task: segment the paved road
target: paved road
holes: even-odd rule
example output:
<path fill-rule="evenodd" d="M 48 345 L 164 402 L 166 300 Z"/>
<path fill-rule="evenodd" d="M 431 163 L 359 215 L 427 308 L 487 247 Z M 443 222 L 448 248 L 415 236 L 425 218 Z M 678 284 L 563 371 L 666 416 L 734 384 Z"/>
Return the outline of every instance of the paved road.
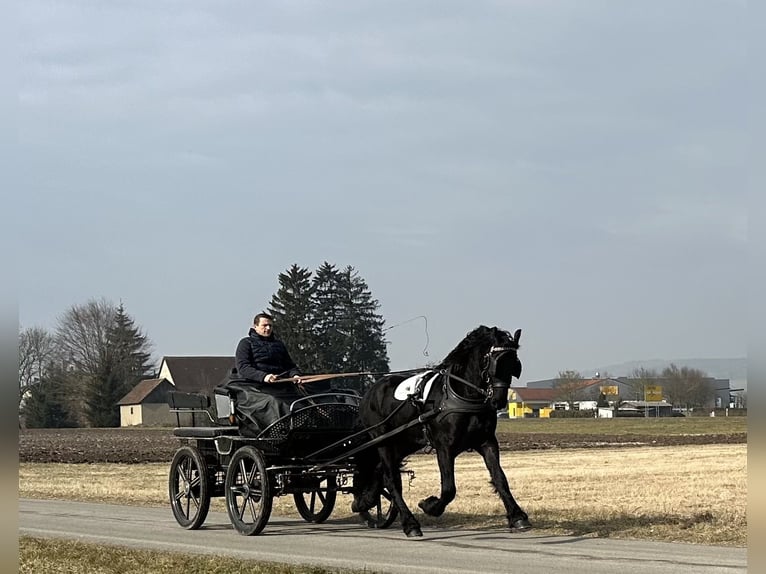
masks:
<path fill-rule="evenodd" d="M 356 524 L 332 520 L 320 525 L 307 524 L 299 519 L 272 517 L 265 530 L 256 537 L 244 537 L 234 532 L 225 513 L 211 513 L 200 531 L 187 531 L 178 526 L 169 509 L 22 499 L 19 503 L 19 533 L 39 537 L 66 537 L 89 542 L 192 553 L 210 553 L 277 562 L 320 564 L 328 567 L 365 569 L 369 571 L 401 574 L 436 573 L 504 573 L 545 574 L 555 572 L 570 574 L 612 574 L 620 572 L 691 574 L 734 573 L 747 572 L 746 549 L 682 544 L 539 535 L 534 533 L 512 534 L 502 530 L 473 531 L 427 529 L 422 539 L 406 539 L 396 523 L 390 530 L 370 530 Z"/>

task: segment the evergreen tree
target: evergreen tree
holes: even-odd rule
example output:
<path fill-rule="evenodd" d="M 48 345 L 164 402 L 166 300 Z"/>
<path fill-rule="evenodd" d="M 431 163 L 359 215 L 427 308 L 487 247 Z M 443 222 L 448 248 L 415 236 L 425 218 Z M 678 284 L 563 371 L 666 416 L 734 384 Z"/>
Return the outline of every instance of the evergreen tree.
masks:
<path fill-rule="evenodd" d="M 311 299 L 314 319 L 313 332 L 317 347 L 317 367 L 320 372 L 335 373 L 344 372 L 347 352 L 347 338 L 342 331 L 343 303 L 340 289 L 339 272 L 335 265 L 325 262 L 316 270 L 313 282 L 313 291 Z"/>
<path fill-rule="evenodd" d="M 151 356 L 150 351 L 151 345 L 146 336 L 125 311 L 124 307 L 121 302 L 115 313 L 113 324 L 107 335 L 107 346 L 113 355 L 114 365 L 118 378 L 122 380 L 126 392 L 132 389 L 138 382 L 153 375 L 153 370 L 150 363 Z"/>
<path fill-rule="evenodd" d="M 61 368 L 51 364 L 46 369 L 46 375 L 36 384 L 31 387 L 25 397 L 22 410 L 27 428 L 68 428 L 76 426 L 76 422 L 71 415 L 65 401 L 67 390 L 67 373 Z"/>
<path fill-rule="evenodd" d="M 318 363 L 316 343 L 313 333 L 314 321 L 311 298 L 314 290 L 311 281 L 312 273 L 306 268 L 302 268 L 294 264 L 285 272 L 280 274 L 278 278 L 280 286 L 278 292 L 272 296 L 268 311 L 274 318 L 276 335 L 283 341 L 290 351 L 292 358 L 303 372 L 307 373 L 318 372 Z"/>
<path fill-rule="evenodd" d="M 379 302 L 373 298 L 367 284 L 352 267 L 348 265 L 338 276 L 338 294 L 341 299 L 339 325 L 340 334 L 344 337 L 343 348 L 343 364 L 347 372 L 365 371 L 378 372 L 388 371 L 389 366 L 383 329 L 384 321 L 378 313 Z"/>
<path fill-rule="evenodd" d="M 117 403 L 128 391 L 124 380 L 121 376 L 119 361 L 114 350 L 107 348 L 100 362 L 98 371 L 89 377 L 86 389 L 85 406 L 86 415 L 89 423 L 92 427 L 116 427 L 120 425 L 120 415 Z"/>
<path fill-rule="evenodd" d="M 117 402 L 139 382 L 152 375 L 149 350 L 150 345 L 146 337 L 126 312 L 121 302 L 114 313 L 112 324 L 107 332 L 106 340 L 96 372 L 91 374 L 86 392 L 86 412 L 89 423 L 95 427 L 113 427 L 120 425 L 120 414 Z"/>
<path fill-rule="evenodd" d="M 314 273 L 295 264 L 278 277 L 280 287 L 272 297 L 268 310 L 275 320 L 276 330 L 290 351 L 292 357 L 305 373 L 345 373 L 361 371 L 388 372 L 389 366 L 383 329 L 384 321 L 378 312 L 379 304 L 373 297 L 367 284 L 350 265 L 340 271 L 335 265 L 324 261 Z M 364 376 L 356 380 L 346 378 L 333 381 L 332 386 L 362 388 L 368 382 Z"/>

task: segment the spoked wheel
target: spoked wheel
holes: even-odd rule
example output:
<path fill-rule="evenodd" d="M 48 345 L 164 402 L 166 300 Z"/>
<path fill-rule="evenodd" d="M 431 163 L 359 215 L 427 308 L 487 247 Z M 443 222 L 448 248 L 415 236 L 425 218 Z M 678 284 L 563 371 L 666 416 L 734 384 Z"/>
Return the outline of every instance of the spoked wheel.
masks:
<path fill-rule="evenodd" d="M 227 510 L 231 523 L 239 533 L 248 536 L 255 535 L 262 531 L 269 519 L 272 507 L 272 496 L 264 459 L 260 451 L 251 446 L 243 446 L 236 451 L 232 457 L 225 477 L 225 495 Z"/>
<path fill-rule="evenodd" d="M 315 523 L 321 523 L 328 519 L 334 508 L 337 496 L 337 482 L 335 476 L 327 476 L 321 478 L 316 489 L 309 492 L 294 493 L 294 497 L 296 508 L 303 519 L 308 522 Z"/>
<path fill-rule="evenodd" d="M 208 513 L 210 504 L 209 483 L 209 475 L 206 463 L 198 449 L 190 446 L 182 446 L 176 452 L 172 460 L 169 475 L 169 498 L 173 514 L 178 523 L 183 527 L 190 530 L 196 530 L 202 525 Z"/>
<path fill-rule="evenodd" d="M 368 528 L 385 529 L 392 525 L 398 515 L 398 509 L 394 502 L 391 494 L 388 489 L 384 487 L 376 505 L 370 510 L 361 512 L 360 515 L 367 524 Z"/>

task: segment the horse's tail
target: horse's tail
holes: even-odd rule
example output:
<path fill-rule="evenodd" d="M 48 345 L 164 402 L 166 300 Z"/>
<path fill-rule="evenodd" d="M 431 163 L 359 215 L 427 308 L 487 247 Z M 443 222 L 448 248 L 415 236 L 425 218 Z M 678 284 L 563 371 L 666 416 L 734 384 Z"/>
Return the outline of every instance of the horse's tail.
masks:
<path fill-rule="evenodd" d="M 382 489 L 382 485 L 380 467 L 380 458 L 376 447 L 372 446 L 362 450 L 354 456 L 355 470 L 353 477 L 353 490 L 354 500 L 352 504 L 352 512 L 362 512 L 368 510 L 374 506 Z"/>

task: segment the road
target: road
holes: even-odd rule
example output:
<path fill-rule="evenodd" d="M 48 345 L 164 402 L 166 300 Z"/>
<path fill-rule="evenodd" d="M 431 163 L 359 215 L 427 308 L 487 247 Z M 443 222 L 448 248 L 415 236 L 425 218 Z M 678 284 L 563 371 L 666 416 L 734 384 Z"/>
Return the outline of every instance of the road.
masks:
<path fill-rule="evenodd" d="M 305 523 L 299 519 L 272 517 L 264 531 L 256 537 L 244 537 L 234 532 L 225 513 L 211 512 L 201 530 L 187 531 L 178 526 L 169 509 L 59 501 L 20 499 L 19 504 L 19 535 L 72 538 L 87 542 L 187 553 L 207 553 L 274 562 L 315 564 L 333 568 L 356 568 L 374 572 L 400 574 L 508 573 L 541 574 L 545 573 L 592 574 L 623 572 L 690 574 L 734 573 L 747 572 L 747 549 L 684 544 L 541 535 L 532 532 L 514 534 L 500 529 L 482 531 L 426 529 L 422 539 L 406 539 L 397 523 L 389 530 L 371 530 L 347 521 L 330 521 L 319 525 Z"/>

